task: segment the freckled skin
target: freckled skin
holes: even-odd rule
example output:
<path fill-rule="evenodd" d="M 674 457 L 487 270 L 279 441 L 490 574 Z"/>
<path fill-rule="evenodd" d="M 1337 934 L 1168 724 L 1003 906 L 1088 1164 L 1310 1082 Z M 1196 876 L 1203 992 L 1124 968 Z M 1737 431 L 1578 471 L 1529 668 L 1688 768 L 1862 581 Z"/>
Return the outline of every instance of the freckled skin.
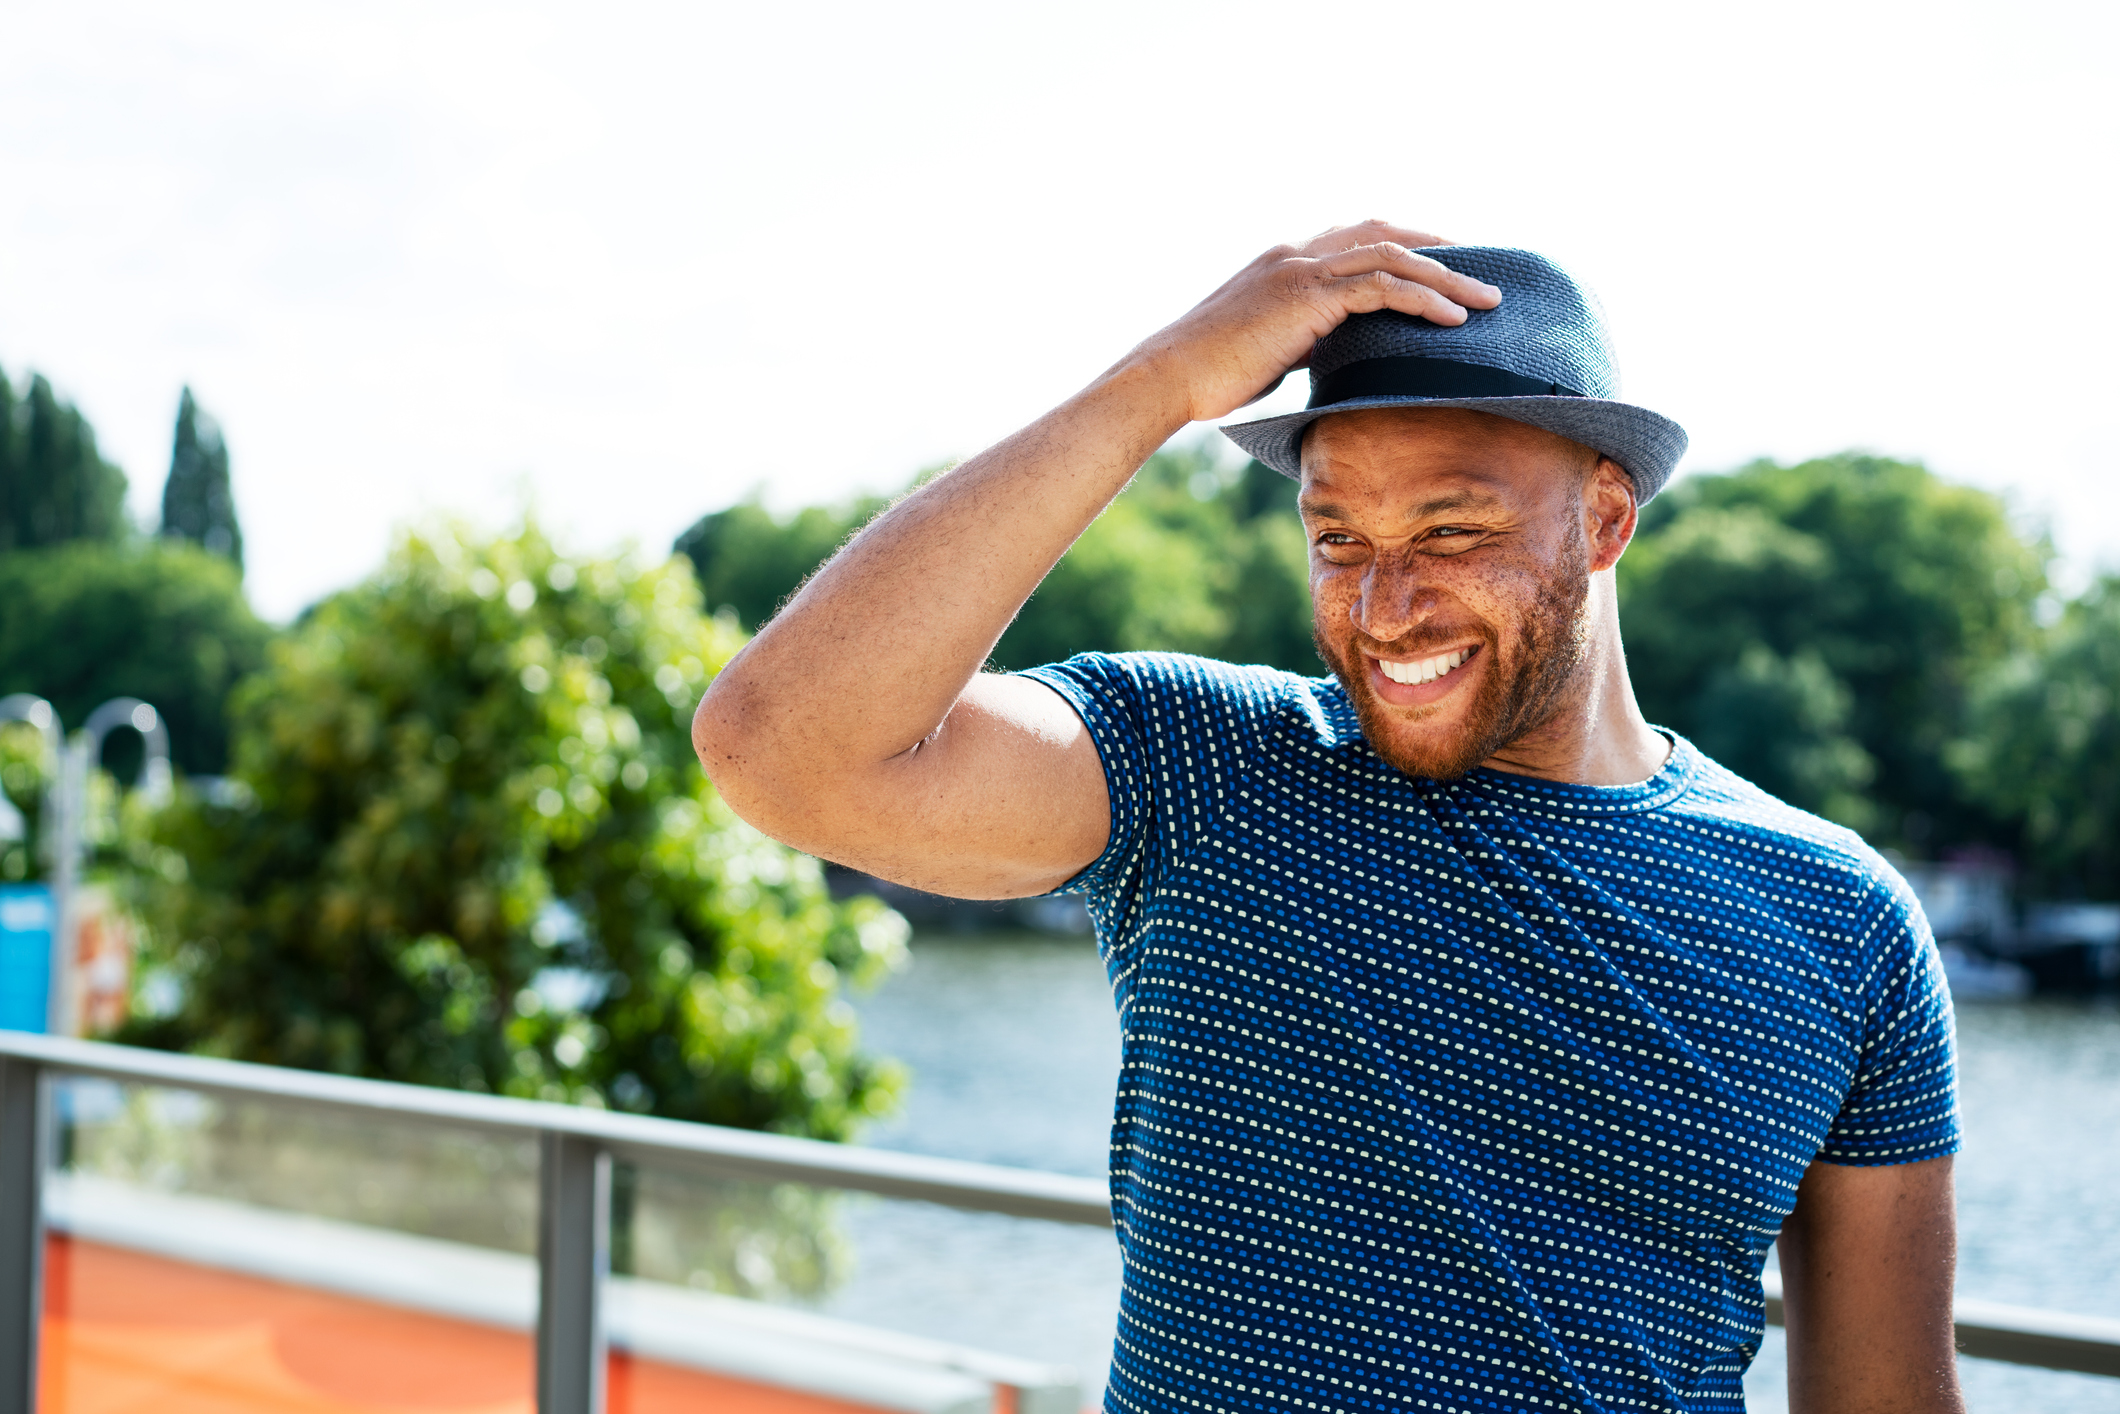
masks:
<path fill-rule="evenodd" d="M 1494 416 L 1461 410 L 1379 409 L 1336 415 L 1316 423 L 1305 443 L 1302 499 L 1319 651 L 1351 694 L 1372 747 L 1409 775 L 1450 780 L 1484 763 L 1522 770 L 1505 749 L 1550 730 L 1561 716 L 1595 696 L 1618 656 L 1617 623 L 1600 614 L 1595 574 L 1608 574 L 1634 525 L 1631 485 L 1617 466 L 1572 441 Z M 1408 662 L 1470 648 L 1473 656 L 1433 684 L 1404 685 L 1385 679 L 1375 660 Z M 1661 743 L 1631 712 L 1631 693 L 1613 707 L 1636 756 L 1653 771 Z"/>

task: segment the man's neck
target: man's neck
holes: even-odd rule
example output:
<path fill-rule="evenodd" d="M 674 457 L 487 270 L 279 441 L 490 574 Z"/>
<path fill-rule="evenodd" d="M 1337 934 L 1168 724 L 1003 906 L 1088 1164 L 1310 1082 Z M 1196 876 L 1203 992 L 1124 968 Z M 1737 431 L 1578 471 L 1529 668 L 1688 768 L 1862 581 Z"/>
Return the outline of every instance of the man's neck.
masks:
<path fill-rule="evenodd" d="M 1619 632 L 1616 598 L 1608 573 L 1593 578 L 1587 651 L 1573 681 L 1556 708 L 1541 725 L 1507 745 L 1481 764 L 1502 772 L 1585 785 L 1610 786 L 1637 784 L 1654 775 L 1670 757 L 1672 741 L 1647 724 L 1633 693 Z"/>

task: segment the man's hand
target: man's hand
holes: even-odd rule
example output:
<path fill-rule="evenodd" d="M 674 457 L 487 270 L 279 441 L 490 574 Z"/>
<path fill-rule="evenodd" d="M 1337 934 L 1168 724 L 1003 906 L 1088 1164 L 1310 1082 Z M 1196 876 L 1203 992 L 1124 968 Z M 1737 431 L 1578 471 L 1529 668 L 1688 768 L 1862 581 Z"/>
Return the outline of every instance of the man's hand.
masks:
<path fill-rule="evenodd" d="M 1189 421 L 1223 415 L 1269 387 L 1349 314 L 1391 308 L 1449 325 L 1499 301 L 1498 292 L 1414 252 L 1437 238 L 1377 220 L 1328 232 L 1300 247 L 1271 250 L 1048 415 L 898 503 L 833 558 L 715 679 L 694 716 L 694 743 L 704 767 L 732 808 L 750 823 L 791 845 L 901 883 L 956 896 L 1014 897 L 1054 888 L 1096 858 L 1109 838 L 1109 806 L 1101 763 L 1080 721 L 1058 694 L 1031 679 L 979 673 L 997 640 L 1040 580 L 1153 451 Z"/>
<path fill-rule="evenodd" d="M 1779 1242 L 1787 1328 L 1791 1414 L 1964 1414 L 1956 1373 L 1952 1301 L 1956 1243 L 1950 1158 L 1892 1166 L 1856 1167 L 1814 1162 L 1800 1183 L 1796 1208 L 1783 1228 Z"/>
<path fill-rule="evenodd" d="M 1180 319 L 1143 343 L 1131 356 L 1157 363 L 1183 393 L 1187 420 L 1217 419 L 1252 401 L 1291 370 L 1306 366 L 1315 343 L 1352 314 L 1391 309 L 1444 325 L 1462 324 L 1469 308 L 1490 309 L 1500 304 L 1501 291 L 1416 252 L 1419 248 L 1450 244 L 1441 237 L 1371 219 L 1354 226 L 1332 228 L 1298 247 L 1279 246 L 1264 253 Z"/>

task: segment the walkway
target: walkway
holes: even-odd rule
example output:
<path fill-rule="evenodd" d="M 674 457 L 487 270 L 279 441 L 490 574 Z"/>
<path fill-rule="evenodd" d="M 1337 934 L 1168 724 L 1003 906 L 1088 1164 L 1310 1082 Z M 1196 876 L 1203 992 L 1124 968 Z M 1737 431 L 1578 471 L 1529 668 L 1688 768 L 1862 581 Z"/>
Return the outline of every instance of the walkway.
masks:
<path fill-rule="evenodd" d="M 55 1234 L 48 1239 L 41 1414 L 533 1414 L 531 1342 L 527 1335 L 193 1265 Z M 615 1354 L 610 1371 L 609 1414 L 659 1414 L 712 1409 L 717 1414 L 876 1414 L 864 1406 Z"/>

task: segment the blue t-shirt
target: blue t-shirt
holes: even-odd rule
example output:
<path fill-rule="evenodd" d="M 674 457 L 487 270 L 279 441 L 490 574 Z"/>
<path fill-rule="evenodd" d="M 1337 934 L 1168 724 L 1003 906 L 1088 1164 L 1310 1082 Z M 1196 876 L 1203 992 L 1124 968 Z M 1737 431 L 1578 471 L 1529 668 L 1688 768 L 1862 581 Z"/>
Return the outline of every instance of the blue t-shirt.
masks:
<path fill-rule="evenodd" d="M 1782 804 L 1675 740 L 1670 761 L 1641 785 L 1593 788 L 1482 770 L 1451 784 L 1407 778 L 1372 753 L 1337 682 L 1171 655 L 1087 655 L 1028 674 L 1065 695 L 1090 729 L 1111 789 L 1110 846 L 1066 888 L 1086 894 L 1119 1005 L 1124 1049 L 1112 1137 L 1111 1181 L 1125 1281 L 1106 1408 L 1114 1414 L 1196 1411 L 1735 1411 L 1764 1326 L 1760 1271 L 1808 1163 L 1904 1164 L 1957 1149 L 1951 1005 L 1928 927 L 1902 879 L 1852 833 Z"/>

